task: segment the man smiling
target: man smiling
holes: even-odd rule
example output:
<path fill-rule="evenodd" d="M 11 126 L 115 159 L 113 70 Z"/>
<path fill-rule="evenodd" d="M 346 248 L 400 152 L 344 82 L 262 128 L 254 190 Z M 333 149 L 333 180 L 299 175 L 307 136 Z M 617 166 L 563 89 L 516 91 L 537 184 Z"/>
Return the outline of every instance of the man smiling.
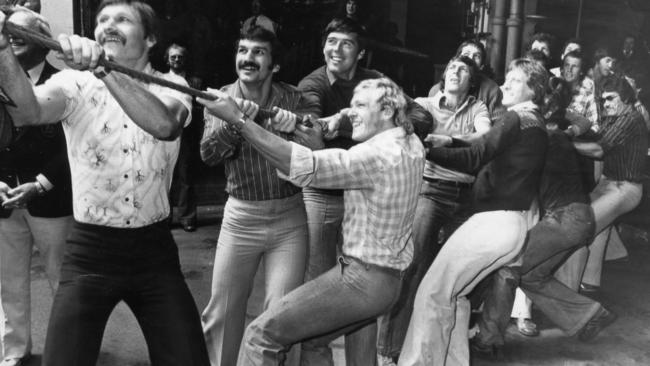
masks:
<path fill-rule="evenodd" d="M 226 204 L 214 262 L 211 298 L 203 313 L 203 326 L 212 365 L 235 365 L 244 328 L 247 301 L 260 260 L 264 257 L 265 277 L 265 308 L 273 304 L 290 291 L 302 283 L 307 253 L 307 231 L 305 211 L 300 188 L 279 178 L 272 164 L 226 122 L 207 113 L 204 135 L 201 142 L 201 156 L 208 165 L 225 164 L 229 198 Z M 253 120 L 257 111 L 248 108 L 253 104 L 269 108 L 275 106 L 277 113 L 274 118 L 263 122 L 264 128 L 286 139 L 289 135 L 281 132 L 283 124 L 294 126 L 296 117 L 292 112 L 309 113 L 307 101 L 296 88 L 284 83 L 273 81 L 273 76 L 280 68 L 280 44 L 272 32 L 261 27 L 253 27 L 241 34 L 238 43 L 235 62 L 238 79 L 235 83 L 223 87 L 222 91 L 234 98 L 239 98 L 240 105 Z"/>
<path fill-rule="evenodd" d="M 411 229 L 424 161 L 424 149 L 405 116 L 406 101 L 400 89 L 389 78 L 363 80 L 355 89 L 350 109 L 346 113 L 353 125 L 352 139 L 360 143 L 348 150 L 332 149 L 313 151 L 275 136 L 247 118 L 248 109 L 257 110 L 255 105 L 247 106 L 243 112 L 226 93 L 217 93 L 219 99 L 214 101 L 200 100 L 208 112 L 218 116 L 234 128 L 270 162 L 295 185 L 344 190 L 345 210 L 342 253 L 338 263 L 323 274 L 291 292 L 273 304 L 248 327 L 245 336 L 243 357 L 238 365 L 277 365 L 282 363 L 286 350 L 294 343 L 303 341 L 303 352 L 320 350 L 336 337 L 364 326 L 389 309 L 398 296 L 401 280 L 401 273 L 411 262 L 413 249 Z"/>
<path fill-rule="evenodd" d="M 166 223 L 169 214 L 168 191 L 179 145 L 178 137 L 183 126 L 190 119 L 191 99 L 177 92 L 150 84 L 146 84 L 96 66 L 102 53 L 122 65 L 151 74 L 163 76 L 151 68 L 147 54 L 156 41 L 157 22 L 152 8 L 139 0 L 103 0 L 98 9 L 94 41 L 74 35 L 58 36 L 63 58 L 72 69 L 63 71 L 33 89 L 11 52 L 4 34 L 0 35 L 0 81 L 17 105 L 8 109 L 16 125 L 48 124 L 61 120 L 66 137 L 73 185 L 73 212 L 75 221 L 67 241 L 58 290 L 55 296 L 44 350 L 43 365 L 95 365 L 106 323 L 114 307 L 122 300 L 131 308 L 142 329 L 153 365 L 208 365 L 208 359 L 195 304 L 181 272 L 177 248 Z M 4 26 L 5 15 L 0 13 L 0 28 Z M 176 83 L 184 83 L 183 78 L 169 78 Z"/>

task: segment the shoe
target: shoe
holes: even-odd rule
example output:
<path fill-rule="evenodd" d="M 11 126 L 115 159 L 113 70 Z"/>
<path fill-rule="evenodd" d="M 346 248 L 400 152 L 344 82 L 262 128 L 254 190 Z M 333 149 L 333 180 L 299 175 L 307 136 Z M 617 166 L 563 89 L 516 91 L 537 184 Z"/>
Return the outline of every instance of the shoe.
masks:
<path fill-rule="evenodd" d="M 616 320 L 618 316 L 613 312 L 609 311 L 601 306 L 599 310 L 594 315 L 578 333 L 578 339 L 583 342 L 588 342 L 592 340 L 605 328 L 610 325 Z"/>
<path fill-rule="evenodd" d="M 196 231 L 197 228 L 195 224 L 191 223 L 183 223 L 182 226 L 184 231 L 188 232 L 192 232 Z"/>
<path fill-rule="evenodd" d="M 539 335 L 539 331 L 536 325 L 532 320 L 524 318 L 516 318 L 516 323 L 519 333 L 525 336 L 530 337 L 535 337 Z"/>
<path fill-rule="evenodd" d="M 587 296 L 594 295 L 598 294 L 600 290 L 600 286 L 593 285 L 585 283 L 581 283 L 579 287 L 579 292 L 582 294 Z"/>
<path fill-rule="evenodd" d="M 0 366 L 22 366 L 26 365 L 27 361 L 31 356 L 31 354 L 28 354 L 22 357 L 6 358 L 0 362 Z"/>
<path fill-rule="evenodd" d="M 393 358 L 391 357 L 379 355 L 377 355 L 377 366 L 397 366 L 397 364 Z"/>
<path fill-rule="evenodd" d="M 487 344 L 481 341 L 477 335 L 469 340 L 470 352 L 472 356 L 477 357 L 484 360 L 501 360 L 504 358 L 502 349 L 500 346 Z"/>

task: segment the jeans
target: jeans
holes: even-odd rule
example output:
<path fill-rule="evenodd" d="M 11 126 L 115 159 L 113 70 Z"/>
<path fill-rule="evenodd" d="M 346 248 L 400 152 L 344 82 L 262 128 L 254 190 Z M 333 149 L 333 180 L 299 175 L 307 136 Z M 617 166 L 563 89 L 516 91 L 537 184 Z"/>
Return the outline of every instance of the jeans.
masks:
<path fill-rule="evenodd" d="M 29 214 L 28 209 L 13 209 L 10 217 L 0 220 L 0 296 L 2 315 L 1 329 L 2 353 L 5 358 L 20 358 L 31 352 L 31 313 L 30 274 L 32 251 L 34 245 L 38 248 L 39 252 L 45 263 L 45 270 L 50 287 L 54 294 L 58 285 L 65 242 L 73 221 L 71 216 L 52 218 L 35 217 Z"/>
<path fill-rule="evenodd" d="M 456 230 L 443 246 L 421 282 L 416 295 L 413 312 L 399 361 L 400 366 L 420 366 L 469 365 L 468 331 L 470 312 L 470 303 L 466 296 L 485 277 L 497 269 L 508 263 L 518 255 L 523 245 L 529 224 L 529 213 L 525 211 L 490 211 L 475 214 Z"/>
<path fill-rule="evenodd" d="M 444 227 L 446 236 L 450 236 L 470 215 L 472 191 L 470 186 L 459 187 L 441 182 L 432 182 L 423 180 L 413 225 L 414 252 L 413 261 L 405 273 L 404 282 L 400 296 L 397 302 L 388 314 L 380 320 L 377 346 L 379 354 L 390 357 L 399 356 L 413 310 L 413 304 L 419 284 L 429 268 L 440 248 L 438 238 L 440 230 Z"/>
<path fill-rule="evenodd" d="M 323 360 L 309 353 L 320 353 L 333 339 L 376 321 L 376 317 L 386 312 L 392 305 L 400 292 L 401 274 L 395 270 L 367 264 L 353 258 L 341 257 L 339 264 L 315 279 L 306 283 L 293 291 L 271 306 L 248 326 L 244 338 L 244 352 L 237 365 L 242 366 L 255 366 L 282 365 L 284 361 L 284 353 L 292 344 L 302 341 L 303 360 Z M 324 365 L 328 363 L 312 363 L 312 365 Z"/>
<path fill-rule="evenodd" d="M 566 206 L 547 212 L 543 219 L 529 231 L 526 244 L 518 264 L 502 268 L 492 275 L 492 283 L 484 303 L 483 314 L 478 323 L 480 331 L 478 336 L 482 344 L 503 345 L 506 328 L 509 322 L 516 287 L 520 286 L 527 296 L 557 325 L 571 335 L 581 329 L 600 307 L 598 303 L 577 293 L 563 285 L 553 277 L 553 272 L 576 248 L 585 246 L 594 234 L 595 223 L 593 211 L 588 204 L 573 203 Z"/>
<path fill-rule="evenodd" d="M 600 285 L 600 278 L 602 270 L 602 266 L 609 235 L 607 228 L 612 224 L 617 217 L 634 209 L 640 202 L 642 195 L 642 184 L 623 181 L 614 181 L 602 176 L 596 187 L 590 195 L 592 201 L 591 205 L 594 211 L 596 226 L 596 237 L 588 248 L 582 248 L 574 253 L 564 265 L 561 271 L 562 275 L 561 280 L 565 283 L 576 282 L 580 279 L 584 282 L 593 285 Z"/>
<path fill-rule="evenodd" d="M 303 283 L 307 250 L 307 229 L 305 212 L 301 193 L 287 198 L 264 201 L 246 201 L 229 197 L 224 210 L 224 215 L 214 260 L 211 297 L 202 315 L 203 329 L 212 365 L 232 366 L 236 364 L 244 331 L 247 301 L 253 286 L 254 277 L 261 260 L 264 259 L 265 292 L 264 309 Z"/>
<path fill-rule="evenodd" d="M 99 226 L 75 222 L 66 244 L 59 287 L 54 299 L 46 340 L 42 365 L 47 366 L 96 365 L 105 326 L 113 309 L 120 301 L 124 301 L 133 312 L 142 330 L 153 366 L 170 365 L 210 365 L 201 330 L 199 316 L 193 299 L 181 273 L 177 248 L 165 220 L 145 227 L 129 229 Z"/>

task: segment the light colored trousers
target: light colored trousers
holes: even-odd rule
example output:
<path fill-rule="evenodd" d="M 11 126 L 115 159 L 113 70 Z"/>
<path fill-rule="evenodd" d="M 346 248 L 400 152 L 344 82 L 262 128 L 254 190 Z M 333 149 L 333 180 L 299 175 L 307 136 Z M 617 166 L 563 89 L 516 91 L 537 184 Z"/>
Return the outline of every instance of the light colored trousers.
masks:
<path fill-rule="evenodd" d="M 57 218 L 43 218 L 31 216 L 27 209 L 14 209 L 9 218 L 0 219 L 0 297 L 2 309 L 2 321 L 0 327 L 2 338 L 2 351 L 5 358 L 20 358 L 31 352 L 31 319 L 30 270 L 33 245 L 37 247 L 45 265 L 45 270 L 50 287 L 54 293 L 58 285 L 66 238 L 73 221 L 71 215 Z"/>
<path fill-rule="evenodd" d="M 593 285 L 599 286 L 601 277 L 603 261 L 609 240 L 611 224 L 620 216 L 632 210 L 640 203 L 642 196 L 642 184 L 623 181 L 614 181 L 602 176 L 597 185 L 590 195 L 592 208 L 594 209 L 597 235 L 591 245 L 577 250 L 558 270 L 556 277 L 568 287 L 576 290 L 581 282 Z"/>
<path fill-rule="evenodd" d="M 532 221 L 528 211 L 493 211 L 478 213 L 472 216 L 454 232 L 441 249 L 418 288 L 413 312 L 399 362 L 400 366 L 418 366 L 469 365 L 468 331 L 470 310 L 470 304 L 466 296 L 486 276 L 511 261 L 519 254 Z"/>
<path fill-rule="evenodd" d="M 254 277 L 260 262 L 264 258 L 265 294 L 264 309 L 303 283 L 307 251 L 307 243 L 308 237 L 305 211 L 301 193 L 287 198 L 264 201 L 245 201 L 230 197 L 226 203 L 214 261 L 211 298 L 202 315 L 202 323 L 211 365 L 231 366 L 236 364 L 245 326 L 246 304 L 252 288 Z"/>

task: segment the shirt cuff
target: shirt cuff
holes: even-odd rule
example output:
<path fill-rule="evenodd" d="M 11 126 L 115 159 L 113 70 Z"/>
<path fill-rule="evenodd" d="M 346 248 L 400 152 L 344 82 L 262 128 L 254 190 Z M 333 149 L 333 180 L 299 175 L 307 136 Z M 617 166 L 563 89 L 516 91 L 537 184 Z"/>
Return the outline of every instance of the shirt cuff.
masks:
<path fill-rule="evenodd" d="M 308 148 L 291 141 L 292 150 L 291 154 L 290 171 L 288 176 L 278 170 L 278 176 L 283 179 L 288 180 L 297 185 L 303 187 L 309 185 L 312 181 L 314 170 L 314 159 L 313 152 Z"/>
<path fill-rule="evenodd" d="M 38 174 L 35 179 L 38 181 L 45 190 L 45 191 L 49 191 L 53 189 L 55 187 L 54 186 L 44 175 L 40 174 Z"/>

